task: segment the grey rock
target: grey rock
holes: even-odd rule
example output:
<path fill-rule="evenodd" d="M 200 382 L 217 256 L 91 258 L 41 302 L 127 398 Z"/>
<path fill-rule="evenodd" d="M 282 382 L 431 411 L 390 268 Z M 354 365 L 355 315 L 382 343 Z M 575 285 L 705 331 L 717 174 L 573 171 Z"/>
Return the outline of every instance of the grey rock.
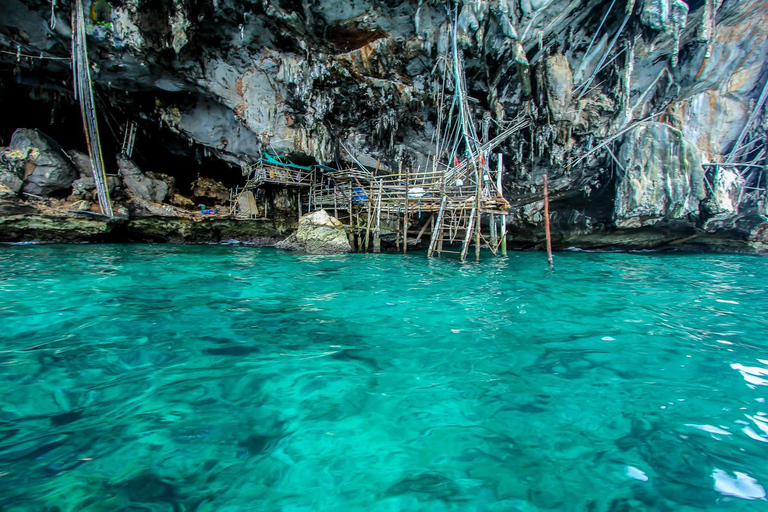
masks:
<path fill-rule="evenodd" d="M 662 123 L 645 123 L 626 134 L 617 156 L 624 170 L 618 172 L 614 209 L 615 225 L 621 228 L 649 226 L 664 220 L 675 220 L 698 215 L 700 202 L 707 196 L 699 150 L 685 139 L 680 132 Z"/>
<path fill-rule="evenodd" d="M 23 152 L 29 151 L 24 179 L 23 192 L 44 197 L 68 195 L 72 184 L 77 177 L 77 172 L 57 142 L 38 130 L 21 128 L 14 132 L 9 149 Z"/>
<path fill-rule="evenodd" d="M 124 155 L 120 154 L 117 158 L 119 173 L 123 182 L 131 194 L 146 201 L 151 201 L 156 203 L 160 203 L 167 197 L 171 187 L 163 180 L 158 178 L 151 173 L 144 173 L 134 162 Z"/>
<path fill-rule="evenodd" d="M 84 176 L 74 181 L 72 185 L 72 192 L 71 197 L 74 199 L 93 200 L 94 196 L 95 184 L 93 177 Z"/>
<path fill-rule="evenodd" d="M 90 157 L 86 153 L 73 149 L 66 152 L 81 177 L 89 177 L 93 180 L 93 169 L 91 164 Z"/>
<path fill-rule="evenodd" d="M 329 215 L 324 209 L 304 215 L 300 220 L 298 230 L 286 239 L 276 244 L 277 248 L 302 251 L 312 254 L 337 254 L 351 252 L 352 250 L 342 223 Z"/>
<path fill-rule="evenodd" d="M 4 170 L 0 170 L 0 183 L 4 186 L 11 192 L 17 195 L 23 186 L 23 182 L 15 173 L 8 171 Z"/>

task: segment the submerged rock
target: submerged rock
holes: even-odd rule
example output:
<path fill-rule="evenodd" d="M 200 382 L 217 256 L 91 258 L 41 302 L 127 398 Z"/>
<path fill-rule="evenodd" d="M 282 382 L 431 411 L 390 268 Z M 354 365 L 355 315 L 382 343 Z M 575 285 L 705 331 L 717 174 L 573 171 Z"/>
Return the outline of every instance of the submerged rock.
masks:
<path fill-rule="evenodd" d="M 283 249 L 303 251 L 312 254 L 337 254 L 351 252 L 352 248 L 349 243 L 346 233 L 341 222 L 328 214 L 324 209 L 304 215 L 299 221 L 299 226 L 297 231 L 286 239 L 278 243 L 275 247 Z"/>
<path fill-rule="evenodd" d="M 25 154 L 25 160 L 23 180 L 23 192 L 43 197 L 68 195 L 70 189 L 77 176 L 75 169 L 57 142 L 38 130 L 21 128 L 14 132 L 9 149 L 16 152 Z"/>

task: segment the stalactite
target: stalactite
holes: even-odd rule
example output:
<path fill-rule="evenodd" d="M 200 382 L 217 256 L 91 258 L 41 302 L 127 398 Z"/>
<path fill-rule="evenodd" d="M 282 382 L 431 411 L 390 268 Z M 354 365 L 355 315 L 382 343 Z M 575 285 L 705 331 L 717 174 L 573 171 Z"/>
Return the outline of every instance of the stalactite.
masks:
<path fill-rule="evenodd" d="M 630 108 L 631 84 L 631 80 L 634 69 L 634 58 L 635 60 L 634 46 L 633 42 L 627 41 L 625 44 L 625 63 L 622 82 L 621 104 L 622 110 L 622 115 L 619 123 L 619 127 L 622 127 L 632 120 L 632 112 Z"/>
<path fill-rule="evenodd" d="M 51 6 L 50 27 L 53 31 L 56 27 L 56 21 L 55 10 L 57 2 L 57 0 L 51 0 Z"/>

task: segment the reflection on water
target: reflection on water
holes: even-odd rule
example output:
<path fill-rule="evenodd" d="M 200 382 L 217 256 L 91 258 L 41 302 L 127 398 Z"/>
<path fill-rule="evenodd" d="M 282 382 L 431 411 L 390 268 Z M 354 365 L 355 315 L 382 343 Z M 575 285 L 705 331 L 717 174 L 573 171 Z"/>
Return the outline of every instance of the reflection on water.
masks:
<path fill-rule="evenodd" d="M 541 254 L 519 253 L 479 265 L 392 255 L 299 256 L 269 249 L 230 247 L 122 246 L 27 246 L 0 248 L 0 510 L 7 511 L 430 510 L 577 510 L 602 511 L 759 510 L 765 505 L 768 476 L 768 378 L 767 259 L 738 256 L 563 253 L 550 273 Z"/>

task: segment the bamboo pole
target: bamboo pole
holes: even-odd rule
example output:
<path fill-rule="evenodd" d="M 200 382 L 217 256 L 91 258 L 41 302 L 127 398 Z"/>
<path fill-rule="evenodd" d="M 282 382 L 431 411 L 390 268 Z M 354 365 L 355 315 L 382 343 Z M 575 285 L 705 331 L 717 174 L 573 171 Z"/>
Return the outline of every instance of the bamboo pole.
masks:
<path fill-rule="evenodd" d="M 476 210 L 475 241 L 475 251 L 476 261 L 480 261 L 480 254 L 481 246 L 480 242 L 481 228 L 481 194 L 482 180 L 481 171 L 478 165 L 475 163 L 476 177 L 476 191 L 475 206 Z"/>
<path fill-rule="evenodd" d="M 353 184 L 351 179 L 350 178 L 349 185 L 349 201 L 348 205 L 349 223 L 350 228 L 354 227 L 353 226 Z"/>
<path fill-rule="evenodd" d="M 447 200 L 447 196 L 443 195 L 439 212 L 432 232 L 427 256 L 431 258 L 435 250 L 438 237 L 442 234 L 443 228 L 443 218 L 445 210 Z"/>
<path fill-rule="evenodd" d="M 473 230 L 473 224 L 475 219 L 476 211 L 476 204 L 472 209 L 470 215 L 468 223 L 467 222 L 466 232 L 461 251 L 460 256 L 461 261 L 465 262 Z"/>
<path fill-rule="evenodd" d="M 379 253 L 381 250 L 381 241 L 380 237 L 381 225 L 381 202 L 383 191 L 383 187 L 381 182 L 379 182 L 379 188 L 377 200 L 376 217 L 376 229 L 374 233 L 373 249 L 375 253 Z"/>
<path fill-rule="evenodd" d="M 548 184 L 547 174 L 544 174 L 543 178 L 544 208 L 544 217 L 547 251 L 549 268 L 554 269 L 551 241 L 550 223 L 549 214 Z"/>
<path fill-rule="evenodd" d="M 429 226 L 430 222 L 432 222 L 434 218 L 434 213 L 432 213 L 418 233 L 417 237 L 416 238 L 416 242 L 419 242 L 426 230 Z"/>
<path fill-rule="evenodd" d="M 405 208 L 403 222 L 403 254 L 407 254 L 408 227 L 409 219 L 408 205 L 409 185 L 409 168 L 406 168 L 405 181 L 405 195 L 404 204 Z"/>
<path fill-rule="evenodd" d="M 372 210 L 373 181 L 369 187 L 367 209 L 367 217 L 365 237 L 364 240 L 365 250 L 366 254 L 368 252 L 370 231 L 371 230 Z"/>
<path fill-rule="evenodd" d="M 506 215 L 501 215 L 501 252 L 502 256 L 507 256 L 506 222 Z M 502 180 L 503 168 L 503 162 L 502 164 L 503 157 L 500 152 L 498 155 L 498 161 L 497 184 L 498 191 L 503 197 L 503 184 Z"/>
<path fill-rule="evenodd" d="M 491 213 L 489 218 L 490 240 L 490 245 L 495 248 L 498 244 L 498 232 L 496 218 L 495 214 Z"/>

